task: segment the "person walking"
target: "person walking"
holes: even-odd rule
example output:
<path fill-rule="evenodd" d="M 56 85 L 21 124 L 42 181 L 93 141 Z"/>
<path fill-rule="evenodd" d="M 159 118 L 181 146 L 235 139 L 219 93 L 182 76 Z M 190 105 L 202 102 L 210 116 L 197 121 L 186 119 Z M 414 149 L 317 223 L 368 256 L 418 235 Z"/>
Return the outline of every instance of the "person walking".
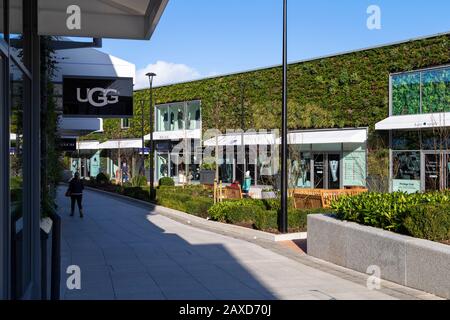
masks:
<path fill-rule="evenodd" d="M 243 181 L 242 191 L 245 197 L 249 197 L 249 193 L 251 185 L 251 178 L 250 171 L 247 171 L 245 174 L 244 183 Z"/>
<path fill-rule="evenodd" d="M 69 183 L 69 187 L 66 194 L 68 196 L 70 196 L 71 200 L 71 212 L 70 216 L 73 217 L 74 215 L 75 207 L 75 203 L 77 203 L 80 215 L 80 218 L 84 218 L 82 204 L 82 199 L 84 187 L 82 180 L 80 179 L 80 175 L 77 171 L 74 176 Z"/>

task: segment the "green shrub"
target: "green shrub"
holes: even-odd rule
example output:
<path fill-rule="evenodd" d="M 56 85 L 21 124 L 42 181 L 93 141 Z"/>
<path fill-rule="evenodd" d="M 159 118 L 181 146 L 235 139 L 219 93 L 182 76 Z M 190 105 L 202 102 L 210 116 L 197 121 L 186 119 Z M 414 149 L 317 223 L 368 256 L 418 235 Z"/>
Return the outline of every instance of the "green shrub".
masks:
<path fill-rule="evenodd" d="M 274 231 L 278 229 L 278 210 L 267 210 L 267 202 L 264 200 L 260 200 L 242 199 L 244 200 L 228 201 L 216 204 L 210 208 L 209 213 L 211 218 L 217 221 L 235 224 L 251 224 L 256 230 L 270 231 Z M 303 210 L 290 208 L 288 214 L 288 219 L 289 231 L 294 232 L 305 231 L 307 223 L 307 215 L 315 213 L 324 213 L 329 211 L 323 209 L 317 210 Z M 275 206 L 275 202 L 271 203 Z"/>
<path fill-rule="evenodd" d="M 141 175 L 136 175 L 138 176 L 134 176 L 131 180 L 131 185 L 134 187 L 143 187 L 147 186 L 147 180 L 145 176 Z"/>
<path fill-rule="evenodd" d="M 190 200 L 185 203 L 186 212 L 190 214 L 204 218 L 206 218 L 209 216 L 208 213 L 209 208 L 213 205 L 213 201 L 212 199 L 204 198 L 197 198 Z"/>
<path fill-rule="evenodd" d="M 128 182 L 125 182 L 121 185 L 125 188 L 130 188 L 135 187 L 131 182 L 127 181 Z"/>
<path fill-rule="evenodd" d="M 103 173 L 99 173 L 96 178 L 96 180 L 97 184 L 102 185 L 108 184 L 110 183 L 110 179 L 109 175 Z"/>
<path fill-rule="evenodd" d="M 400 233 L 406 233 L 404 222 L 415 207 L 422 205 L 435 205 L 448 203 L 450 200 L 450 192 L 437 192 L 421 194 L 409 194 L 397 192 L 395 193 L 367 193 L 354 196 L 344 196 L 332 202 L 332 208 L 336 214 L 338 219 L 356 222 L 362 224 Z"/>
<path fill-rule="evenodd" d="M 450 204 L 431 205 L 427 204 L 428 205 L 420 205 L 412 208 L 405 220 L 404 225 L 409 235 L 414 237 L 437 241 L 450 240 Z"/>
<path fill-rule="evenodd" d="M 175 183 L 173 179 L 169 177 L 164 177 L 159 180 L 159 186 L 175 186 Z"/>
<path fill-rule="evenodd" d="M 241 199 L 243 200 L 227 201 L 222 202 L 216 204 L 209 209 L 209 214 L 212 219 L 216 221 L 233 223 L 239 220 L 238 216 L 242 216 L 244 219 L 244 214 L 252 214 L 252 212 L 256 212 L 261 210 L 265 210 L 265 206 L 262 200 L 257 200 Z"/>
<path fill-rule="evenodd" d="M 126 196 L 134 198 L 139 200 L 148 201 L 150 200 L 150 197 L 149 192 L 146 191 L 139 187 L 132 187 L 130 188 L 123 188 L 123 189 L 122 193 Z"/>
<path fill-rule="evenodd" d="M 273 230 L 277 230 L 278 228 L 278 212 L 276 211 L 269 211 L 265 210 L 267 211 L 260 211 L 256 213 L 254 224 L 254 228 L 258 230 L 267 230 L 265 231 Z"/>

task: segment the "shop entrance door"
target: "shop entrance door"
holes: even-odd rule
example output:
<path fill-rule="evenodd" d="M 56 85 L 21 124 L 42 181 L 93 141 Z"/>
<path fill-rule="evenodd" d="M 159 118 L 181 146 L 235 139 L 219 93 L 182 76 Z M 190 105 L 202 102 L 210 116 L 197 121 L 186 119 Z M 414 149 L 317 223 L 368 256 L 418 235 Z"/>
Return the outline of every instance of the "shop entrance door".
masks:
<path fill-rule="evenodd" d="M 313 184 L 315 189 L 340 189 L 341 185 L 341 172 L 340 163 L 341 155 L 336 153 L 318 153 L 313 155 L 313 163 L 312 168 L 314 180 Z"/>
<path fill-rule="evenodd" d="M 423 159 L 424 185 L 425 191 L 436 191 L 450 188 L 450 153 L 425 153 Z"/>

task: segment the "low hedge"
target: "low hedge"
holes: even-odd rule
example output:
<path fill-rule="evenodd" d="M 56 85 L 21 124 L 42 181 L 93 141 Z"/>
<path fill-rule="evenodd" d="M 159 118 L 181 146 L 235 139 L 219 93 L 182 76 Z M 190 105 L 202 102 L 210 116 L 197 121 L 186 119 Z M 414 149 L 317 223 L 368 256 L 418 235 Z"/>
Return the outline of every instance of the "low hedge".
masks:
<path fill-rule="evenodd" d="M 251 225 L 254 229 L 266 231 L 275 232 L 278 228 L 278 212 L 277 207 L 279 207 L 275 201 L 258 200 L 242 199 L 244 200 L 232 201 L 227 201 L 216 204 L 209 209 L 209 214 L 212 219 L 216 221 L 233 224 L 238 224 Z M 290 232 L 297 232 L 306 231 L 307 223 L 307 215 L 317 213 L 329 213 L 329 211 L 324 209 L 312 210 L 305 210 L 295 209 L 291 207 L 288 213 L 288 224 Z"/>
<path fill-rule="evenodd" d="M 448 234 L 449 228 L 447 220 L 450 220 L 449 215 L 450 192 L 436 192 L 420 194 L 408 194 L 398 192 L 394 193 L 368 193 L 355 196 L 348 196 L 342 197 L 332 202 L 332 207 L 338 219 L 356 222 L 361 224 L 399 233 L 432 240 L 441 239 L 446 237 L 449 238 Z"/>
<path fill-rule="evenodd" d="M 159 186 L 175 186 L 175 183 L 173 179 L 169 177 L 164 177 L 159 180 Z"/>
<path fill-rule="evenodd" d="M 441 241 L 450 240 L 450 204 L 429 204 L 423 205 L 424 204 L 412 208 L 404 222 L 404 226 L 409 235 L 419 238 L 435 241 Z"/>

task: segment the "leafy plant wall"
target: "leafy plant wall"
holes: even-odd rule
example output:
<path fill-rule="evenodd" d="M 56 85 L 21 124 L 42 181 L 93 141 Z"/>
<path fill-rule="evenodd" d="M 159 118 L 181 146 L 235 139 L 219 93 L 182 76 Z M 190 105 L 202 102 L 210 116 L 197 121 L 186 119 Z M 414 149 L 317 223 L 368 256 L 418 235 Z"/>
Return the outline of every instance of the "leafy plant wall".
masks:
<path fill-rule="evenodd" d="M 375 123 L 389 116 L 389 74 L 447 64 L 450 62 L 450 33 L 440 36 L 326 58 L 293 64 L 289 66 L 288 84 L 289 88 L 289 129 L 332 128 L 367 126 L 371 128 L 371 136 L 379 135 L 374 130 Z M 249 72 L 154 88 L 154 96 L 157 104 L 200 99 L 202 103 L 203 131 L 210 128 L 229 129 L 269 129 L 280 128 L 282 71 L 280 67 L 276 67 Z M 141 137 L 141 100 L 146 100 L 144 111 L 145 117 L 145 132 L 149 132 L 149 115 L 148 90 L 135 91 L 135 115 L 131 122 L 131 128 L 122 132 L 123 138 Z M 104 140 L 110 139 L 120 131 L 120 120 L 105 120 L 104 125 L 104 135 L 91 135 L 85 138 Z M 368 148 L 376 150 L 377 144 Z M 380 141 L 372 137 L 370 141 Z M 244 110 L 242 110 L 242 101 L 244 101 Z"/>
<path fill-rule="evenodd" d="M 441 36 L 337 56 L 289 65 L 289 125 L 290 129 L 370 126 L 373 130 L 375 123 L 387 117 L 389 113 L 389 74 L 447 64 L 450 62 L 450 33 Z M 213 128 L 226 129 L 239 128 L 268 129 L 280 127 L 281 103 L 281 67 L 276 67 L 255 71 L 155 88 L 154 93 L 155 103 L 158 104 L 198 99 L 202 101 L 202 109 L 203 129 Z M 131 128 L 122 133 L 123 138 L 141 137 L 141 100 L 146 100 L 144 109 L 145 119 L 144 123 L 145 131 L 149 131 L 149 115 L 148 90 L 135 91 L 135 115 L 131 122 Z M 105 140 L 117 135 L 116 131 L 120 129 L 120 119 L 107 119 L 104 124 L 104 135 L 91 135 L 85 138 Z M 242 111 L 242 97 L 244 101 L 244 111 Z"/>

